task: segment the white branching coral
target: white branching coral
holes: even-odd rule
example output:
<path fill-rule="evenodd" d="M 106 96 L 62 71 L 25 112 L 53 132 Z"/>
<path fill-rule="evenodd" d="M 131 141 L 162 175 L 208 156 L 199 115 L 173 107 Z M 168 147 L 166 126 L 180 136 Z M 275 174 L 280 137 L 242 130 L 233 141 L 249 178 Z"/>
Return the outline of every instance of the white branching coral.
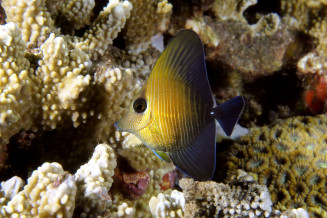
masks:
<path fill-rule="evenodd" d="M 10 179 L 1 183 L 1 192 L 3 192 L 3 197 L 0 201 L 0 205 L 6 203 L 12 199 L 20 190 L 24 185 L 24 183 L 22 179 L 16 176 L 15 176 Z"/>
<path fill-rule="evenodd" d="M 82 38 L 76 37 L 72 37 L 68 39 L 71 43 L 71 46 L 82 51 L 84 51 L 89 54 L 92 60 L 96 60 L 99 56 L 103 56 L 105 52 L 111 44 L 121 30 L 125 25 L 126 20 L 130 17 L 130 13 L 132 9 L 132 4 L 128 1 L 120 2 L 117 0 L 111 0 L 106 7 L 102 10 L 90 29 L 86 32 Z"/>
<path fill-rule="evenodd" d="M 0 26 L 0 52 L 1 50 L 0 59 L 0 140 L 7 141 L 11 135 L 17 132 L 22 128 L 29 129 L 32 127 L 32 119 L 31 114 L 36 113 L 33 93 L 38 92 L 39 87 L 34 84 L 36 84 L 36 80 L 33 69 L 31 69 L 29 61 L 24 57 L 25 53 L 25 43 L 21 37 L 21 32 L 17 25 L 13 23 L 8 23 L 8 24 Z"/>
<path fill-rule="evenodd" d="M 37 76 L 41 79 L 41 83 L 42 87 L 40 95 L 42 106 L 42 120 L 41 125 L 50 126 L 54 129 L 57 123 L 61 120 L 63 111 L 69 115 L 71 115 L 83 105 L 83 102 L 79 98 L 80 93 L 87 87 L 88 87 L 91 79 L 90 75 L 86 75 L 87 71 L 91 64 L 90 61 L 89 56 L 83 52 L 77 49 L 71 50 L 65 40 L 61 37 L 56 37 L 53 33 L 50 36 L 40 48 L 43 58 L 38 62 L 39 66 L 36 72 Z M 75 126 L 78 126 L 76 115 L 73 119 Z"/>
<path fill-rule="evenodd" d="M 79 189 L 78 190 L 78 206 L 84 211 L 80 214 L 85 217 L 89 214 L 94 214 L 94 215 L 102 213 L 107 208 L 111 205 L 111 199 L 108 193 L 112 185 L 113 181 L 114 170 L 116 166 L 116 158 L 115 154 L 113 150 L 109 145 L 105 144 L 98 144 L 89 162 L 81 166 L 79 170 L 75 173 L 76 183 Z"/>
<path fill-rule="evenodd" d="M 21 129 L 53 129 L 70 118 L 75 128 L 96 113 L 88 105 L 91 100 L 94 87 L 107 86 L 109 82 L 101 83 L 106 79 L 92 81 L 94 71 L 89 71 L 92 65 L 91 58 L 96 59 L 99 55 L 101 56 L 124 26 L 133 6 L 127 1 L 121 2 L 114 0 L 109 2 L 83 37 L 63 36 L 54 30 L 50 15 L 47 11 L 43 1 L 25 1 L 20 2 L 14 1 L 2 1 L 7 17 L 7 21 L 13 21 L 17 24 L 9 23 L 1 27 L 0 40 L 1 46 L 0 73 L 1 78 L 0 83 L 0 140 L 7 144 L 10 137 Z M 132 77 L 131 70 L 126 69 L 126 73 L 121 73 L 125 68 L 120 71 L 114 70 L 115 74 L 105 75 L 117 90 L 108 90 L 107 96 L 123 96 L 116 98 L 122 101 L 124 94 L 132 89 L 133 85 L 128 89 L 121 88 L 129 85 Z M 110 104 L 106 116 L 115 110 L 118 115 L 118 119 L 122 111 L 119 107 L 119 101 L 115 108 Z M 29 52 L 26 51 L 25 40 L 29 45 Z M 104 114 L 95 114 L 98 120 Z M 16 14 L 16 3 L 19 9 Z M 112 121 L 117 118 L 111 117 Z M 27 16 L 32 16 L 28 20 Z M 29 61 L 33 62 L 32 66 Z"/>
<path fill-rule="evenodd" d="M 79 29 L 87 25 L 91 25 L 91 20 L 90 20 L 93 14 L 93 12 L 92 11 L 95 5 L 95 1 L 93 0 L 64 0 L 64 2 L 60 15 L 65 17 L 65 19 L 73 24 L 74 29 Z"/>
<path fill-rule="evenodd" d="M 66 172 L 64 172 L 60 164 L 56 163 L 45 163 L 40 167 L 34 171 L 29 179 L 27 184 L 22 191 L 15 195 L 8 203 L 0 209 L 0 215 L 6 217 L 19 217 L 20 215 L 24 215 L 28 217 L 48 217 L 52 216 L 63 217 L 71 217 L 73 213 L 75 206 L 76 187 L 74 177 Z"/>
<path fill-rule="evenodd" d="M 2 0 L 2 6 L 5 10 L 7 18 L 6 21 L 9 22 L 15 22 L 19 27 L 22 31 L 23 40 L 30 46 L 35 47 L 37 43 L 45 39 L 51 32 L 55 32 L 54 24 L 49 12 L 47 10 L 45 1 L 35 0 L 23 0 L 25 1 L 17 0 Z"/>
<path fill-rule="evenodd" d="M 149 204 L 150 210 L 152 215 L 159 218 L 174 217 L 184 217 L 184 212 L 185 202 L 184 195 L 183 193 L 176 190 L 173 190 L 170 195 L 168 194 L 158 193 L 160 194 L 156 197 L 152 197 L 149 202 Z"/>

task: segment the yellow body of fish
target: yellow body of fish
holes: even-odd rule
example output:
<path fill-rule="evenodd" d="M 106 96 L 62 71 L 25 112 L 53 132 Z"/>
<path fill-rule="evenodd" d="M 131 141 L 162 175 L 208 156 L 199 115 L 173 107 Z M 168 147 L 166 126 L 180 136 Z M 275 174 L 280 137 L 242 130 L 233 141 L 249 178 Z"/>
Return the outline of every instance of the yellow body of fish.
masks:
<path fill-rule="evenodd" d="M 201 98 L 195 93 L 193 93 L 191 88 L 177 81 L 172 81 L 168 78 L 150 78 L 151 83 L 147 84 L 145 88 L 145 99 L 149 99 L 148 104 L 149 112 L 143 115 L 143 119 L 147 120 L 146 125 L 142 126 L 140 130 L 134 133 L 144 142 L 149 146 L 156 150 L 169 151 L 176 151 L 189 144 L 204 126 L 209 116 L 209 110 L 205 110 L 206 105 L 201 103 Z"/>
<path fill-rule="evenodd" d="M 207 77 L 203 49 L 202 44 L 196 33 L 190 30 L 184 30 L 179 33 L 169 44 L 156 63 L 146 83 L 140 92 L 134 98 L 127 114 L 120 120 L 115 125 L 118 130 L 130 132 L 134 134 L 148 147 L 160 157 L 167 161 L 172 160 L 176 166 L 197 180 L 206 180 L 212 177 L 215 167 L 216 118 L 221 123 L 224 130 L 227 134 L 230 134 L 239 117 L 244 105 L 243 97 L 240 97 L 232 101 L 224 107 L 216 107 Z M 229 116 L 222 116 L 225 114 Z"/>

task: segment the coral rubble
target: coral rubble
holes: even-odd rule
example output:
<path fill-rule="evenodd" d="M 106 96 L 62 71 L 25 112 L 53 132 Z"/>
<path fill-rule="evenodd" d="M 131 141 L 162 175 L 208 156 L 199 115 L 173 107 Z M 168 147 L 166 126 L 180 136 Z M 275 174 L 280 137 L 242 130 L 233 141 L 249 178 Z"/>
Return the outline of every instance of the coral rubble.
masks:
<path fill-rule="evenodd" d="M 238 171 L 238 175 L 234 179 L 228 184 L 217 183 L 213 181 L 203 182 L 194 181 L 193 179 L 182 179 L 180 182 L 180 186 L 182 187 L 185 198 L 185 217 L 219 217 L 223 216 L 242 217 L 255 217 L 259 216 L 266 217 L 270 216 L 272 211 L 272 202 L 267 187 L 263 185 L 256 184 L 251 176 L 249 176 L 243 171 Z"/>

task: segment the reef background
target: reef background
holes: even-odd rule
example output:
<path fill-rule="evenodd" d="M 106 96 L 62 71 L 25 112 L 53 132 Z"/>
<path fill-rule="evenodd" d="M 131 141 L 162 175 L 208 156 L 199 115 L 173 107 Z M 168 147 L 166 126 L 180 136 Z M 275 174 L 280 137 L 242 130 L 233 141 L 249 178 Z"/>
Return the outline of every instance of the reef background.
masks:
<path fill-rule="evenodd" d="M 273 1 L 239 0 L 156 1 L 152 0 L 109 1 L 75 0 L 46 1 L 30 0 L 2 0 L 0 14 L 0 179 L 0 216 L 16 215 L 47 217 L 53 216 L 74 217 L 113 216 L 117 217 L 170 216 L 257 216 L 304 215 L 306 210 L 314 217 L 327 217 L 327 122 L 326 118 L 327 108 L 327 2 L 323 0 L 277 0 Z M 164 45 L 180 30 L 187 28 L 196 31 L 204 43 L 209 80 L 217 102 L 221 103 L 239 94 L 246 97 L 246 108 L 240 120 L 241 125 L 249 129 L 249 134 L 235 141 L 219 138 L 217 145 L 217 170 L 213 181 L 200 183 L 182 177 L 171 164 L 164 163 L 147 149 L 132 135 L 116 132 L 112 124 L 121 117 L 133 97 L 145 82 Z"/>

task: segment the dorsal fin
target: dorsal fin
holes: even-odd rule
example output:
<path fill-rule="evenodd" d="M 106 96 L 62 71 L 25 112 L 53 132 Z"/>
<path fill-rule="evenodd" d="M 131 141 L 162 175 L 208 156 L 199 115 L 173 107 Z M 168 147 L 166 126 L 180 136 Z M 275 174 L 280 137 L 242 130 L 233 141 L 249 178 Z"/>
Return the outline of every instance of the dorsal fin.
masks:
<path fill-rule="evenodd" d="M 182 30 L 171 40 L 157 61 L 149 78 L 149 81 L 156 79 L 167 79 L 173 81 L 179 81 L 189 87 L 202 98 L 204 103 L 210 106 L 214 105 L 210 86 L 207 75 L 204 52 L 201 40 L 196 33 L 191 30 Z"/>

